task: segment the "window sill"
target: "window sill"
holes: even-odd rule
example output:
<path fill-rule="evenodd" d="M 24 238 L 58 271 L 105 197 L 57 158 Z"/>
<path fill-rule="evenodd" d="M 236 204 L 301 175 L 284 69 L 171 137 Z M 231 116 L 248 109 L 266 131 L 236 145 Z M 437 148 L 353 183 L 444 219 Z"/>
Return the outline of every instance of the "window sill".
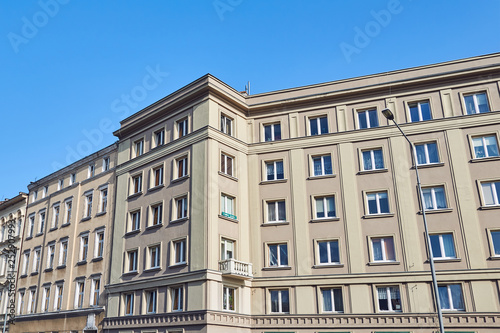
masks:
<path fill-rule="evenodd" d="M 148 189 L 148 192 L 153 192 L 158 190 L 164 187 L 164 184 L 161 184 L 157 185 Z"/>
<path fill-rule="evenodd" d="M 127 199 L 131 199 L 139 196 L 142 195 L 142 191 L 140 191 L 129 195 L 127 198 Z"/>
<path fill-rule="evenodd" d="M 38 272 L 33 272 L 29 275 L 31 276 L 35 276 L 39 274 Z"/>
<path fill-rule="evenodd" d="M 58 229 L 57 227 L 53 227 L 49 229 L 49 233 L 50 232 L 54 231 Z"/>
<path fill-rule="evenodd" d="M 445 163 L 443 162 L 439 162 L 437 163 L 433 163 L 421 164 L 417 165 L 418 169 L 430 168 L 435 167 L 441 167 L 445 165 Z M 411 169 L 415 169 L 415 166 L 412 166 Z"/>
<path fill-rule="evenodd" d="M 64 264 L 62 265 L 60 265 L 55 268 L 57 269 L 62 269 L 66 268 L 66 265 Z"/>
<path fill-rule="evenodd" d="M 43 232 L 39 232 L 41 233 L 37 233 L 35 236 L 35 237 L 39 237 L 43 235 Z"/>
<path fill-rule="evenodd" d="M 26 278 L 27 276 L 27 274 L 24 274 L 20 275 L 20 278 Z"/>
<path fill-rule="evenodd" d="M 434 263 L 438 263 L 455 262 L 460 262 L 461 260 L 461 258 L 434 258 Z M 427 260 L 426 259 L 425 263 L 429 263 L 431 261 Z"/>
<path fill-rule="evenodd" d="M 174 219 L 176 220 L 172 220 L 168 223 L 172 224 L 181 223 L 188 220 L 190 218 L 188 217 L 182 217 L 184 218 Z"/>
<path fill-rule="evenodd" d="M 338 217 L 329 217 L 331 218 L 326 218 L 314 219 L 310 220 L 310 223 L 316 223 L 327 222 L 338 221 L 341 219 Z"/>
<path fill-rule="evenodd" d="M 479 209 L 482 210 L 489 210 L 500 209 L 500 205 L 491 205 L 489 206 L 480 206 Z"/>
<path fill-rule="evenodd" d="M 125 233 L 125 236 L 129 236 L 134 235 L 140 233 L 141 229 L 137 229 L 135 230 L 129 231 Z"/>
<path fill-rule="evenodd" d="M 144 270 L 144 272 L 151 272 L 160 271 L 161 269 L 161 267 L 152 267 L 154 268 L 149 268 Z"/>
<path fill-rule="evenodd" d="M 293 268 L 290 266 L 275 266 L 271 267 L 263 267 L 262 270 L 265 271 L 283 270 L 290 270 Z"/>
<path fill-rule="evenodd" d="M 91 218 L 91 216 L 87 216 L 89 217 L 83 217 L 80 222 L 84 222 L 90 220 Z"/>
<path fill-rule="evenodd" d="M 277 226 L 284 225 L 288 225 L 291 223 L 287 221 L 282 221 L 284 222 L 268 222 L 261 224 L 262 227 Z"/>
<path fill-rule="evenodd" d="M 146 230 L 152 230 L 160 228 L 163 226 L 163 223 L 160 223 L 152 225 L 146 227 Z"/>
<path fill-rule="evenodd" d="M 368 265 L 371 266 L 389 265 L 398 265 L 401 263 L 398 261 L 378 261 L 374 262 L 369 262 Z"/>
<path fill-rule="evenodd" d="M 262 185 L 272 184 L 281 183 L 285 183 L 289 180 L 287 179 L 279 179 L 275 180 L 265 180 L 260 182 L 259 184 Z"/>
<path fill-rule="evenodd" d="M 444 208 L 442 209 L 435 209 L 425 210 L 425 214 L 427 215 L 428 214 L 445 213 L 448 213 L 453 211 L 453 209 L 451 208 Z M 419 211 L 418 214 L 422 215 L 422 211 Z"/>
<path fill-rule="evenodd" d="M 86 260 L 83 260 L 79 261 L 75 264 L 78 266 L 84 265 L 88 263 L 87 262 Z"/>
<path fill-rule="evenodd" d="M 306 179 L 308 180 L 320 179 L 335 178 L 336 176 L 336 174 L 326 174 L 328 175 L 325 175 L 311 176 Z"/>
<path fill-rule="evenodd" d="M 180 177 L 172 180 L 171 182 L 173 183 L 180 182 L 189 178 L 190 177 L 189 175 L 185 175 L 185 176 Z"/>
<path fill-rule="evenodd" d="M 364 170 L 359 171 L 357 174 L 359 175 L 370 174 L 377 173 L 381 173 L 388 172 L 388 170 L 387 168 L 383 168 L 381 169 Z"/>
<path fill-rule="evenodd" d="M 33 237 L 34 236 L 29 236 L 25 238 L 25 241 L 31 240 Z"/>
<path fill-rule="evenodd" d="M 238 179 L 237 178 L 233 176 L 219 171 L 218 174 L 229 179 L 236 181 L 238 181 Z"/>
<path fill-rule="evenodd" d="M 66 223 L 65 223 L 61 225 L 61 228 L 66 227 L 70 225 L 70 222 Z"/>
<path fill-rule="evenodd" d="M 385 213 L 381 214 L 373 214 L 365 215 L 364 214 L 363 219 L 367 219 L 382 218 L 392 217 L 396 214 L 392 213 Z"/>
<path fill-rule="evenodd" d="M 90 261 L 93 262 L 98 262 L 103 260 L 103 257 L 97 257 L 95 258 L 94 258 Z"/>
<path fill-rule="evenodd" d="M 130 276 L 137 275 L 138 273 L 138 271 L 129 271 L 131 272 L 126 272 L 121 275 L 123 276 Z"/>
<path fill-rule="evenodd" d="M 239 220 L 224 216 L 219 214 L 218 217 L 222 219 L 236 223 L 240 222 L 239 221 Z"/>
<path fill-rule="evenodd" d="M 344 267 L 344 264 L 338 263 L 339 264 L 332 263 L 330 264 L 322 264 L 314 265 L 313 268 L 340 268 Z"/>
<path fill-rule="evenodd" d="M 53 270 L 53 268 L 46 268 L 44 271 L 44 273 L 48 272 L 52 272 Z"/>
<path fill-rule="evenodd" d="M 105 211 L 103 211 L 98 213 L 94 216 L 97 217 L 102 216 L 106 214 L 108 212 Z"/>
<path fill-rule="evenodd" d="M 487 259 L 490 260 L 500 260 L 500 256 L 491 256 Z"/>
<path fill-rule="evenodd" d="M 496 161 L 500 160 L 500 156 L 496 156 L 492 157 L 476 158 L 475 158 L 469 161 L 472 163 L 483 162 L 492 161 Z"/>
<path fill-rule="evenodd" d="M 187 262 L 178 262 L 180 263 L 175 263 L 168 266 L 170 268 L 175 268 L 183 266 L 187 266 Z"/>

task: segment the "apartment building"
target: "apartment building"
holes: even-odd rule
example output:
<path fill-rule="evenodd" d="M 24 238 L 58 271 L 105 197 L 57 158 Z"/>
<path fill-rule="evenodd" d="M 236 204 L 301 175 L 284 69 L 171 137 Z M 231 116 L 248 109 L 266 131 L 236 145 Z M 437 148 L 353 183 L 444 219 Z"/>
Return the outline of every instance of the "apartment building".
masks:
<path fill-rule="evenodd" d="M 472 58 L 248 96 L 240 93 L 211 75 L 206 75 L 122 121 L 117 132 L 116 196 L 106 314 L 103 324 L 103 332 L 165 333 L 170 332 L 435 332 L 438 326 L 421 212 L 426 210 L 445 328 L 451 332 L 497 332 L 500 318 L 500 158 L 499 154 L 500 106 L 500 53 Z M 414 157 L 401 133 L 380 114 L 383 108 L 389 108 L 418 151 Z M 414 162 L 418 164 L 423 188 L 423 199 L 417 196 Z"/>
<path fill-rule="evenodd" d="M 116 145 L 114 144 L 28 185 L 29 193 L 17 282 L 16 317 L 15 325 L 10 325 L 10 332 L 94 332 L 101 331 L 102 322 L 106 300 L 104 293 L 104 285 L 108 278 L 111 226 L 114 203 L 114 170 L 116 166 Z"/>
<path fill-rule="evenodd" d="M 7 321 L 12 317 L 9 317 L 16 297 L 11 297 L 14 291 L 15 295 L 15 278 L 17 274 L 19 262 L 19 257 L 20 241 L 23 230 L 27 199 L 27 193 L 19 192 L 18 196 L 0 201 L 0 324 L 3 328 L 6 311 L 8 314 Z M 12 313 L 13 317 L 16 314 Z"/>

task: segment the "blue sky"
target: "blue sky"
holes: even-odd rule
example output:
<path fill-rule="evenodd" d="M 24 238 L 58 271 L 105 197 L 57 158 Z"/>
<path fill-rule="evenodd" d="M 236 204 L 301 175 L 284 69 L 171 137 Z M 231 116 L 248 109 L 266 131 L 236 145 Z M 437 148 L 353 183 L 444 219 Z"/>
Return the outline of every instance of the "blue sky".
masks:
<path fill-rule="evenodd" d="M 27 191 L 28 183 L 49 174 L 75 160 L 111 144 L 116 139 L 111 132 L 119 127 L 119 121 L 207 73 L 211 73 L 237 90 L 244 90 L 246 82 L 250 81 L 252 94 L 417 66 L 486 54 L 500 51 L 500 1 L 426 1 L 422 0 L 358 1 L 336 1 L 176 0 L 162 1 L 2 0 L 0 4 L 0 137 L 3 143 L 3 156 L 0 166 L 0 199 L 13 197 L 20 191 Z"/>

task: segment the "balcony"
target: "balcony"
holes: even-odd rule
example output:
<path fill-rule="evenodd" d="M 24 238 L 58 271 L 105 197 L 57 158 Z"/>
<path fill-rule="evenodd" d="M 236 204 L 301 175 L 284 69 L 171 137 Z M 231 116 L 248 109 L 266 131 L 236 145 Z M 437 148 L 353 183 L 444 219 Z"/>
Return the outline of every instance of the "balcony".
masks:
<path fill-rule="evenodd" d="M 241 278 L 248 279 L 253 277 L 252 270 L 252 263 L 247 263 L 233 259 L 228 259 L 226 260 L 219 261 L 219 269 L 223 275 L 228 275 L 233 277 L 237 277 Z"/>

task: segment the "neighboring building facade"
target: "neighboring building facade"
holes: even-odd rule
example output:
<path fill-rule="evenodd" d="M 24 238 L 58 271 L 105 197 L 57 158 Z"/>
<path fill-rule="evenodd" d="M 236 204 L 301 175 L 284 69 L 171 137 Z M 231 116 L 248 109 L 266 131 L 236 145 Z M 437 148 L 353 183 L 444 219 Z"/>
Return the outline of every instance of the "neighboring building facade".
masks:
<path fill-rule="evenodd" d="M 426 209 L 438 276 L 439 290 L 447 331 L 493 332 L 498 330 L 500 303 L 500 161 L 499 152 L 500 108 L 500 53 L 462 60 L 249 96 L 240 93 L 208 74 L 121 122 L 117 135 L 116 202 L 112 240 L 113 247 L 104 332 L 384 332 L 432 332 L 438 330 L 421 215 L 422 205 Z M 408 145 L 398 130 L 380 115 L 383 108 L 390 108 L 416 148 L 424 199 L 417 198 L 415 175 Z"/>
<path fill-rule="evenodd" d="M 29 185 L 29 195 L 17 283 L 16 308 L 17 313 L 15 325 L 10 325 L 10 332 L 94 332 L 101 331 L 102 322 L 106 300 L 104 293 L 104 285 L 108 278 L 111 226 L 114 203 L 114 170 L 116 166 L 116 145 L 113 144 Z"/>
<path fill-rule="evenodd" d="M 21 244 L 21 237 L 23 230 L 27 199 L 27 194 L 20 191 L 17 196 L 0 202 L 0 326 L 4 327 L 5 312 L 9 313 L 15 297 L 11 297 L 14 291 L 15 296 L 15 281 L 19 264 L 19 251 Z M 10 317 L 6 317 L 8 322 Z"/>

